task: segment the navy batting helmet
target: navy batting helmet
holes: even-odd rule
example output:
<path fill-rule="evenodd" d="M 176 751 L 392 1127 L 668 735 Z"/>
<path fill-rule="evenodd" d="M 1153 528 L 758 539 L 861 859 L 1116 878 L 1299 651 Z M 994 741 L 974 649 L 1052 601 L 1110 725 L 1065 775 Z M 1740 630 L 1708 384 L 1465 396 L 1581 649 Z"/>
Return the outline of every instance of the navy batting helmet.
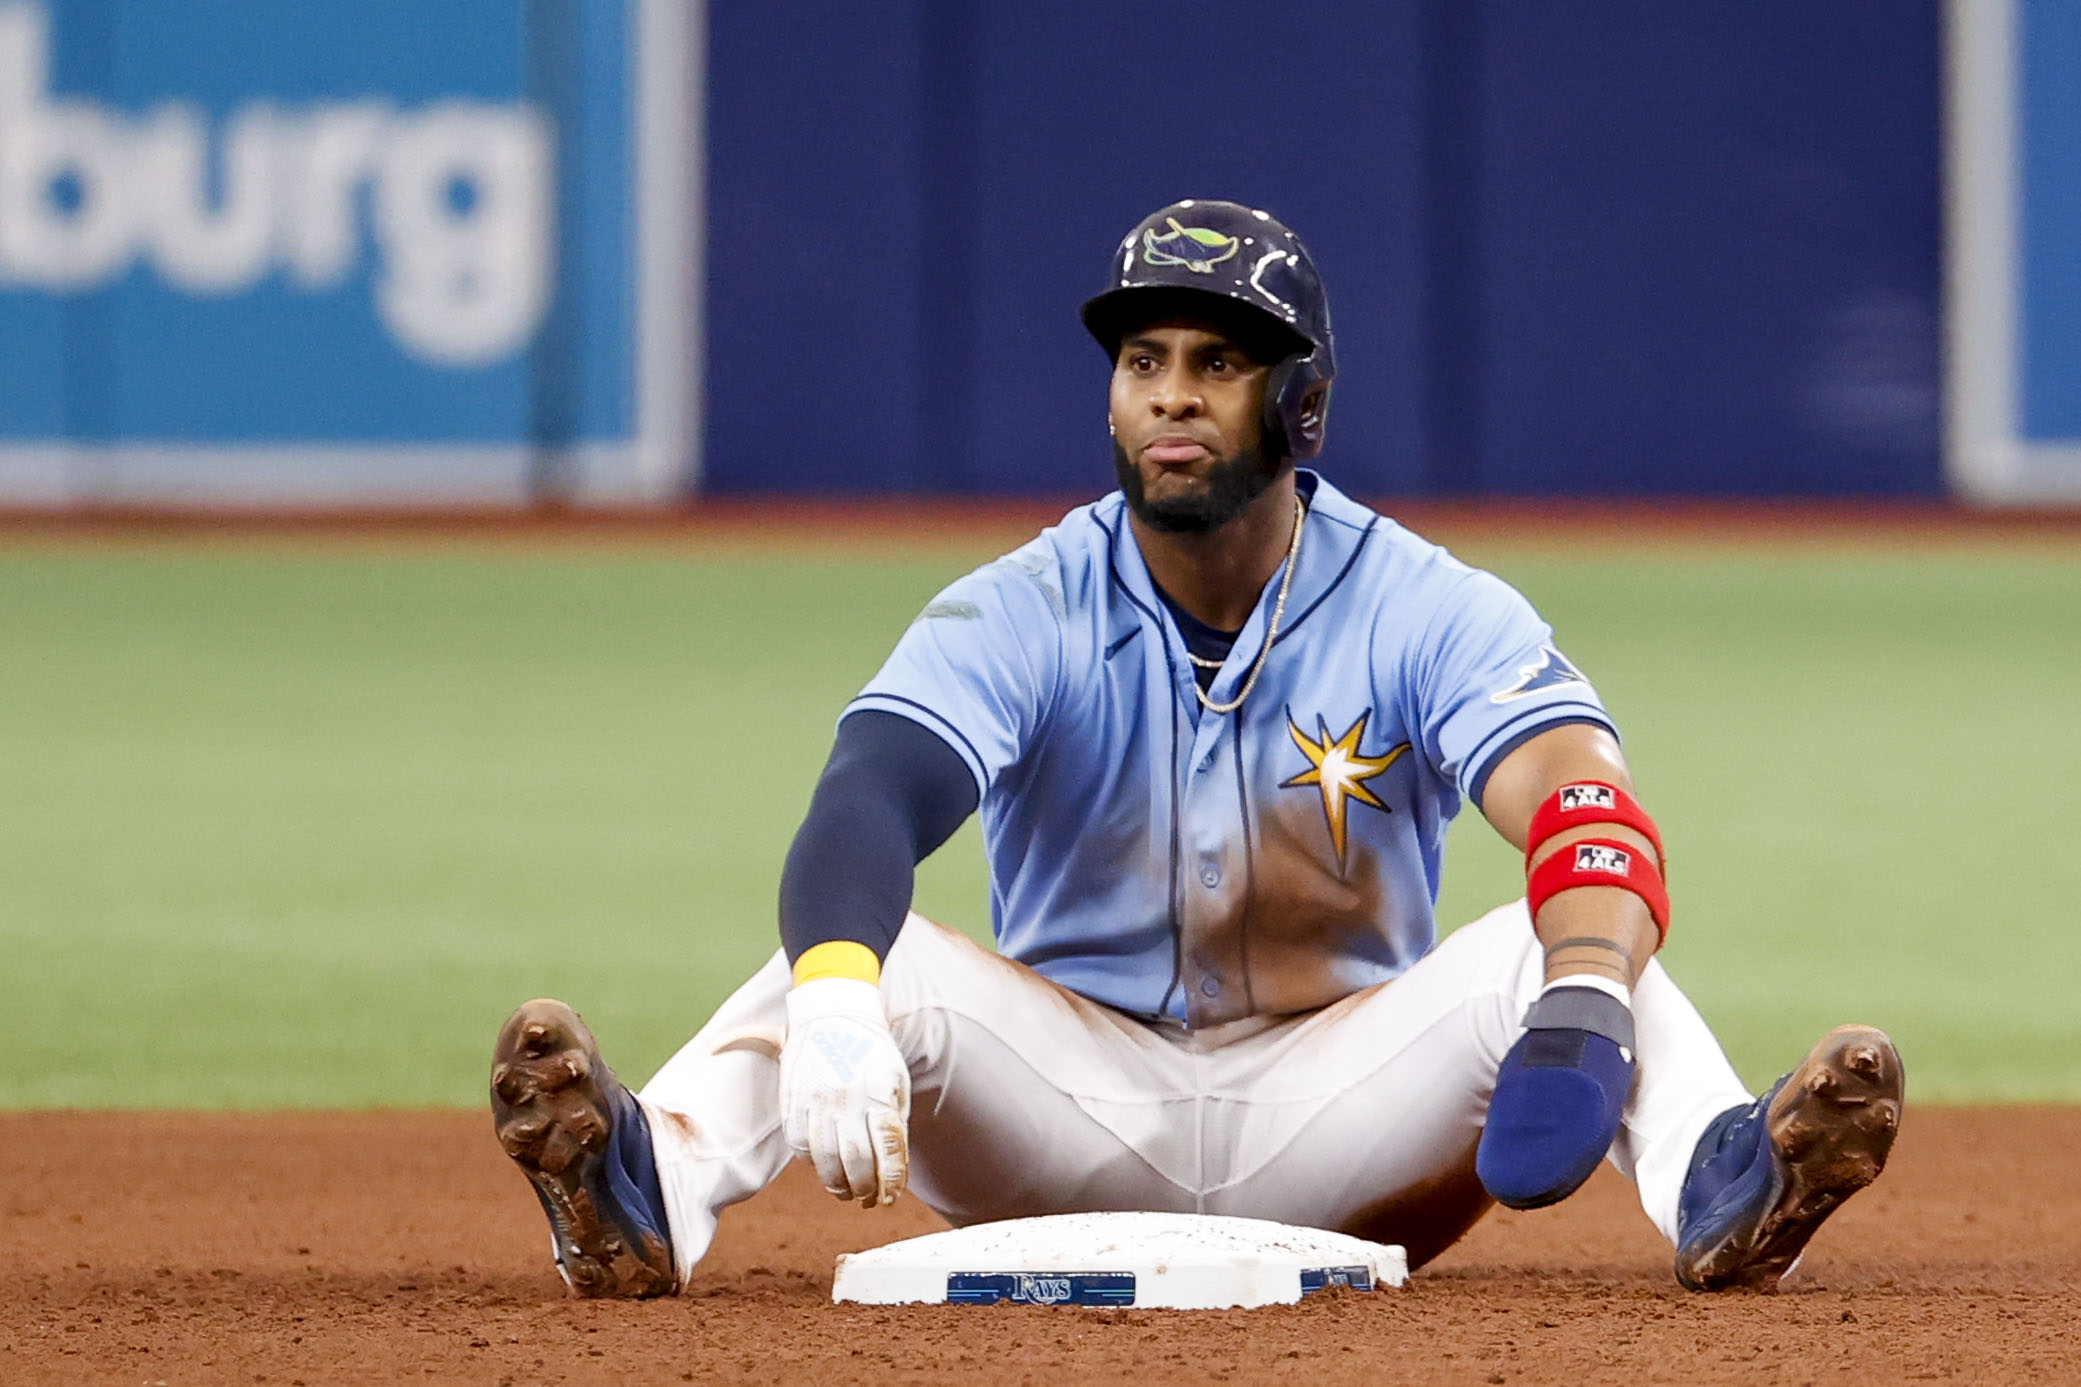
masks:
<path fill-rule="evenodd" d="M 1273 346 L 1265 409 L 1266 442 L 1294 459 L 1314 458 L 1322 449 L 1331 382 L 1335 374 L 1334 344 L 1326 293 L 1306 248 L 1291 231 L 1267 213 L 1230 202 L 1188 199 L 1160 209 L 1143 220 L 1120 244 L 1107 290 L 1082 305 L 1081 320 L 1112 358 L 1131 328 L 1169 313 L 1213 310 L 1225 321 L 1236 321 L 1230 304 L 1253 310 L 1239 321 L 1262 331 Z"/>

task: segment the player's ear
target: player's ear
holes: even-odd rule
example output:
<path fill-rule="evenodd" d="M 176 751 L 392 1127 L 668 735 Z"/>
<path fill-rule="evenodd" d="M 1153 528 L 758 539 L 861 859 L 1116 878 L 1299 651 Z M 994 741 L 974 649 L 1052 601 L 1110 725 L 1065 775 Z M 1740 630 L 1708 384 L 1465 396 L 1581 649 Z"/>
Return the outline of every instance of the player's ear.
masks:
<path fill-rule="evenodd" d="M 1323 382 L 1308 390 L 1303 398 L 1298 416 L 1298 423 L 1303 431 L 1312 436 L 1318 436 L 1324 427 L 1329 389 L 1329 382 Z"/>
<path fill-rule="evenodd" d="M 1294 419 L 1292 443 L 1292 455 L 1296 460 L 1316 457 L 1322 450 L 1325 438 L 1327 408 L 1331 383 L 1322 381 L 1314 384 L 1304 393 Z"/>

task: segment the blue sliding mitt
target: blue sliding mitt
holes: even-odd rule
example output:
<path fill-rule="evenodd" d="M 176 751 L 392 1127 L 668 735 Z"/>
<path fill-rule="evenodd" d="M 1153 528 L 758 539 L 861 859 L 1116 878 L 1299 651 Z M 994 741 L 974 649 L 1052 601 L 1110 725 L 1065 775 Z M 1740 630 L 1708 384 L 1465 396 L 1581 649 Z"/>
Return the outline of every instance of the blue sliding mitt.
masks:
<path fill-rule="evenodd" d="M 1595 1169 L 1616 1136 L 1634 1072 L 1633 1018 L 1626 1003 L 1598 988 L 1560 983 L 1541 994 L 1525 1016 L 1526 1030 L 1503 1059 L 1477 1153 L 1477 1173 L 1487 1192 L 1505 1206 L 1525 1210 L 1553 1204 L 1574 1192 Z"/>

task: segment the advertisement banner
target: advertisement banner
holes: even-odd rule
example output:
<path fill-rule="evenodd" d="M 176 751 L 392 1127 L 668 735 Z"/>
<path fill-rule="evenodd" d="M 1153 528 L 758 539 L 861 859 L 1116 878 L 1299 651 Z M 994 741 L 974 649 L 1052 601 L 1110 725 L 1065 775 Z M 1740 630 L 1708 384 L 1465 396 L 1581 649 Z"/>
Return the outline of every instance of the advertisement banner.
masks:
<path fill-rule="evenodd" d="M 284 505 L 642 501 L 676 497 L 694 483 L 701 14 L 678 0 L 528 0 L 513 4 L 428 5 L 412 0 L 221 0 L 208 6 L 125 0 L 0 0 L 0 350 L 11 384 L 0 396 L 0 504 L 157 503 Z"/>
<path fill-rule="evenodd" d="M 1948 13 L 1947 284 L 1948 346 L 1946 463 L 1952 486 L 1968 499 L 1990 505 L 2081 502 L 2081 82 L 2081 8 L 2062 0 L 1952 0 Z"/>

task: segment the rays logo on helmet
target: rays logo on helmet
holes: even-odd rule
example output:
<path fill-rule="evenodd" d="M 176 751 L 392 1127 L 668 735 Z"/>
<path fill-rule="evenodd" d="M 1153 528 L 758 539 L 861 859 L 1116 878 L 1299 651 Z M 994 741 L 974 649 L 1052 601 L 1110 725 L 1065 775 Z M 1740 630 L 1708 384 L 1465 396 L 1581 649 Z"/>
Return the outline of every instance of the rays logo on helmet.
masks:
<path fill-rule="evenodd" d="M 1611 787 L 1599 784 L 1590 783 L 1563 786 L 1559 792 L 1559 806 L 1564 812 L 1591 808 L 1600 809 L 1611 809 L 1616 807 L 1616 795 Z"/>
<path fill-rule="evenodd" d="M 1630 872 L 1631 856 L 1623 850 L 1599 845 L 1582 845 L 1576 849 L 1575 866 L 1577 871 L 1594 872 L 1625 876 Z"/>
<path fill-rule="evenodd" d="M 1174 217 L 1166 217 L 1171 231 L 1159 236 L 1152 227 L 1143 233 L 1143 260 L 1152 265 L 1183 265 L 1192 273 L 1211 274 L 1214 266 L 1235 256 L 1240 248 L 1240 239 L 1210 229 L 1184 226 Z"/>
<path fill-rule="evenodd" d="M 1589 681 L 1552 645 L 1540 646 L 1538 659 L 1517 669 L 1517 681 L 1512 685 L 1491 695 L 1491 702 L 1499 704 L 1509 702 L 1541 690 L 1572 683 L 1587 685 Z"/>

